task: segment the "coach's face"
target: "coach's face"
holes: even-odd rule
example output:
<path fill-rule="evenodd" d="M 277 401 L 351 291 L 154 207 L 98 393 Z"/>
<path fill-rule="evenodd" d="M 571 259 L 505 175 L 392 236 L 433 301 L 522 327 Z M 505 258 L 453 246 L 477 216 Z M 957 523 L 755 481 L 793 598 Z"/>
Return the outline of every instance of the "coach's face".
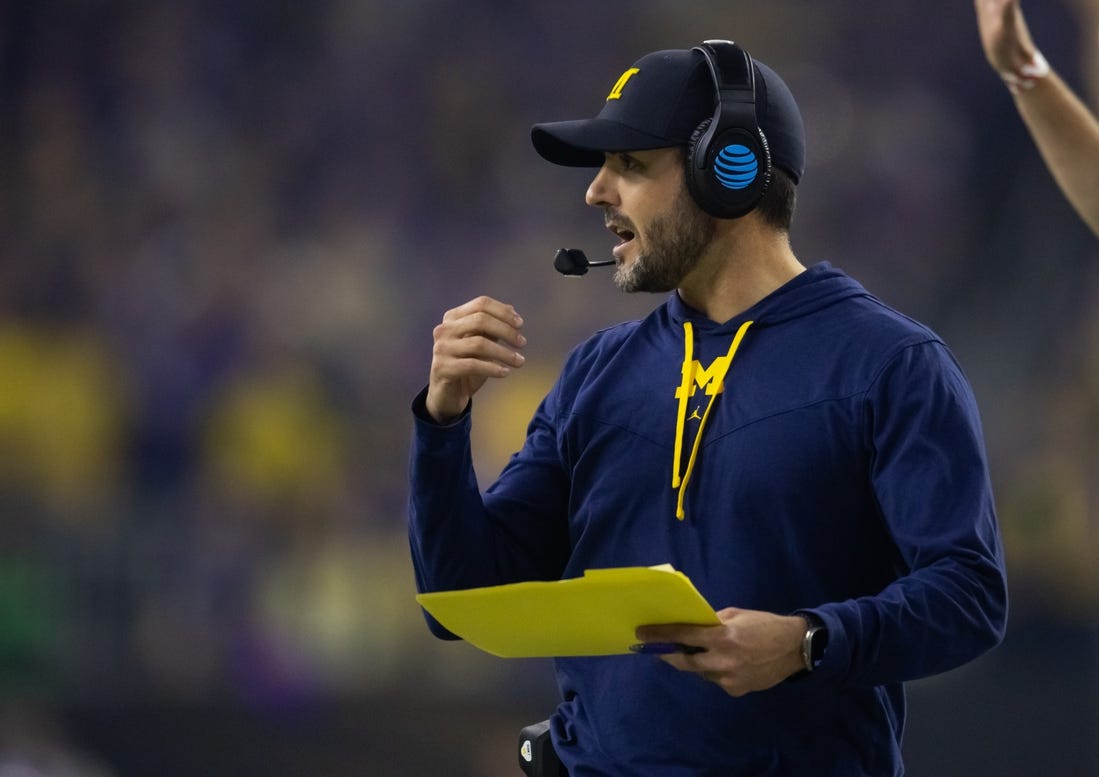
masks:
<path fill-rule="evenodd" d="M 697 206 L 687 191 L 684 178 L 683 149 L 665 148 L 653 150 L 610 153 L 586 192 L 586 203 L 604 210 L 605 225 L 620 239 L 613 251 L 616 261 L 615 284 L 624 291 L 666 292 L 676 288 L 691 269 L 696 266 L 715 233 L 716 221 Z"/>

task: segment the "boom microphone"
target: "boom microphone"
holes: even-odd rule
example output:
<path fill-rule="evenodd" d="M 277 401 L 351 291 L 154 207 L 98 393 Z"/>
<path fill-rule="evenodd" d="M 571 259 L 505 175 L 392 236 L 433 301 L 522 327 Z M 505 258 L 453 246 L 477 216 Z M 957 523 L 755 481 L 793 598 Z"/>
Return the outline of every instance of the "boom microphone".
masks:
<path fill-rule="evenodd" d="M 557 250 L 554 260 L 554 266 L 557 271 L 567 276 L 580 276 L 586 274 L 589 267 L 604 266 L 616 264 L 614 259 L 593 261 L 588 260 L 583 251 L 579 249 L 562 249 Z"/>

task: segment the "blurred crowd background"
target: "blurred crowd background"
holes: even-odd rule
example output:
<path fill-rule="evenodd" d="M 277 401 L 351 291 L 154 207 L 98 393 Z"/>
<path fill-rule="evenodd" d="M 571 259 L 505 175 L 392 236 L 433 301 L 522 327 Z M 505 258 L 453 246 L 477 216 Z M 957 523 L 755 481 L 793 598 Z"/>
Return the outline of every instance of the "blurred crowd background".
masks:
<path fill-rule="evenodd" d="M 446 309 L 484 292 L 515 304 L 526 320 L 528 367 L 479 395 L 475 426 L 479 473 L 487 483 L 521 442 L 525 422 L 570 347 L 595 328 L 644 314 L 660 299 L 620 295 L 606 273 L 565 280 L 550 267 L 555 248 L 578 246 L 597 258 L 612 240 L 581 199 L 591 172 L 550 167 L 530 149 L 530 123 L 595 114 L 617 75 L 644 52 L 720 37 L 736 39 L 786 78 L 804 111 L 810 150 L 791 239 L 803 262 L 831 261 L 945 337 L 967 371 L 982 407 L 1011 578 L 1012 622 L 1005 645 L 967 668 L 912 685 L 907 751 L 913 775 L 1099 775 L 1099 247 L 1053 186 L 1002 85 L 983 61 L 970 2 L 676 0 L 517 2 L 501 0 L 3 0 L 0 4 L 0 777 L 423 775 L 497 777 L 518 774 L 513 747 L 520 727 L 546 716 L 556 701 L 549 661 L 504 661 L 428 636 L 416 604 L 404 530 L 409 402 L 426 380 L 433 326 Z M 1032 30 L 1050 60 L 1093 106 L 1099 91 L 1099 8 L 1090 0 L 1027 3 Z"/>

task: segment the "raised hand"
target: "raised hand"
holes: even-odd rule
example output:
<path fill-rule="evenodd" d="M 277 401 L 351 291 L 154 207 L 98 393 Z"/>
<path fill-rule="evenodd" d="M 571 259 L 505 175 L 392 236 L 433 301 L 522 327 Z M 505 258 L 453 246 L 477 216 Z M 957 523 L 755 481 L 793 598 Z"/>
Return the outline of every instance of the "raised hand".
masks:
<path fill-rule="evenodd" d="M 981 42 L 990 65 L 1013 87 L 1026 87 L 1029 80 L 1043 75 L 1037 71 L 1042 69 L 1045 63 L 1031 37 L 1018 0 L 974 0 Z"/>
<path fill-rule="evenodd" d="M 525 358 L 519 351 L 527 342 L 521 331 L 523 320 L 512 306 L 486 296 L 481 296 L 447 312 L 433 331 L 434 344 L 426 405 L 426 409 L 437 422 L 444 423 L 454 419 L 463 412 L 472 397 L 488 378 L 502 378 L 523 365 Z"/>

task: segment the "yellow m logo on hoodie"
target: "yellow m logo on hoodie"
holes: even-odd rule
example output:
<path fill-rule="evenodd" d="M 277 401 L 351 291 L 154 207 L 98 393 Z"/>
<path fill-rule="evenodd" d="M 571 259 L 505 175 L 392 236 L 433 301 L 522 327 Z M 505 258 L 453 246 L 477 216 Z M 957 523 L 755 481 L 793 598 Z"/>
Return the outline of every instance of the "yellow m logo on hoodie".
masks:
<path fill-rule="evenodd" d="M 676 398 L 683 398 L 684 390 L 688 392 L 686 396 L 693 396 L 697 388 L 702 388 L 709 397 L 724 392 L 724 378 L 729 368 L 730 356 L 724 355 L 716 358 L 707 369 L 697 360 L 693 361 L 691 368 L 691 375 L 692 379 L 677 387 L 675 394 Z"/>

